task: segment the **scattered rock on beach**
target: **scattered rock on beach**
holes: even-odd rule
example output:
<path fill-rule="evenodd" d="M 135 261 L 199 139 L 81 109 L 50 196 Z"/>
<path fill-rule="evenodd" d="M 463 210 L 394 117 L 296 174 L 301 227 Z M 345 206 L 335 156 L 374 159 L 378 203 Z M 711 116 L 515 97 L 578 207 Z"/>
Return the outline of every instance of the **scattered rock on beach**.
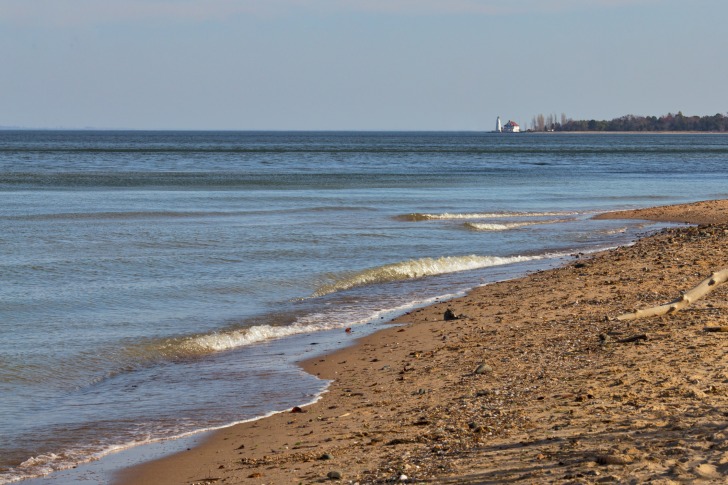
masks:
<path fill-rule="evenodd" d="M 599 455 L 594 458 L 594 460 L 597 464 L 605 466 L 612 465 L 625 465 L 631 463 L 631 458 L 614 454 L 606 454 L 604 455 Z"/>
<path fill-rule="evenodd" d="M 342 474 L 340 471 L 334 470 L 329 472 L 328 471 L 327 477 L 332 480 L 339 480 L 342 478 Z"/>
<path fill-rule="evenodd" d="M 490 365 L 483 363 L 482 363 L 474 370 L 474 374 L 478 375 L 481 374 L 492 373 L 493 369 Z"/>
<path fill-rule="evenodd" d="M 455 320 L 458 318 L 450 308 L 448 308 L 444 313 L 444 320 L 447 321 Z"/>

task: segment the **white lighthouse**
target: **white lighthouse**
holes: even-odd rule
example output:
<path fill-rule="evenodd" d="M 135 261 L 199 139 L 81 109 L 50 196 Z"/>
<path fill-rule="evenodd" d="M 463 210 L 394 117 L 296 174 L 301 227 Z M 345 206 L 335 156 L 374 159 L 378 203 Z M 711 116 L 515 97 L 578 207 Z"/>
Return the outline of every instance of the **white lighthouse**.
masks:
<path fill-rule="evenodd" d="M 501 131 L 502 133 L 502 126 L 500 117 L 499 116 L 497 117 L 496 132 L 500 133 Z"/>

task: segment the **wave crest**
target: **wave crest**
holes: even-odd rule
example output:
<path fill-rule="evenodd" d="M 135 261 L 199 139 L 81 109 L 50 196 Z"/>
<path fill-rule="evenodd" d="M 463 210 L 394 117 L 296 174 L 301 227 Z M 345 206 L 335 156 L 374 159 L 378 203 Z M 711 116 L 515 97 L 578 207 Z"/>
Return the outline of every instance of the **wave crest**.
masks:
<path fill-rule="evenodd" d="M 558 223 L 568 222 L 572 219 L 556 219 L 554 220 L 539 220 L 523 222 L 493 223 L 466 222 L 464 225 L 469 230 L 482 232 L 487 231 L 502 231 L 535 225 L 555 224 Z"/>
<path fill-rule="evenodd" d="M 336 325 L 314 324 L 295 324 L 278 326 L 270 325 L 259 325 L 211 333 L 175 338 L 128 349 L 128 353 L 136 355 L 142 359 L 146 358 L 170 360 L 204 356 L 213 353 L 231 350 L 245 346 L 304 333 L 326 330 L 337 327 Z"/>
<path fill-rule="evenodd" d="M 511 223 L 497 224 L 499 223 L 479 223 L 469 222 L 464 224 L 465 227 L 470 230 L 482 232 L 483 231 L 504 231 L 532 225 L 537 224 L 533 222 Z"/>
<path fill-rule="evenodd" d="M 429 213 L 413 213 L 401 215 L 396 217 L 399 220 L 414 222 L 434 220 L 449 220 L 472 219 L 488 219 L 507 218 L 530 217 L 564 216 L 569 215 L 575 215 L 575 212 L 496 212 L 494 213 L 441 213 L 437 214 Z"/>
<path fill-rule="evenodd" d="M 470 255 L 464 256 L 415 259 L 368 269 L 345 276 L 321 287 L 314 292 L 313 297 L 319 297 L 332 293 L 370 284 L 384 283 L 397 281 L 401 281 L 435 275 L 478 269 L 488 267 L 528 261 L 544 258 L 546 256 L 517 256 L 507 257 Z"/>

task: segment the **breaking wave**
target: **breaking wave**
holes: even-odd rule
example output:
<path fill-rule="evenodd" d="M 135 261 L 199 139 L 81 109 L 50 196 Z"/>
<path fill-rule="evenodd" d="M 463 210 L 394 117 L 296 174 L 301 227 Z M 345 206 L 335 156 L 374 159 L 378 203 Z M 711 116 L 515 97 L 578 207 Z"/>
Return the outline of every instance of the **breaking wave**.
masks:
<path fill-rule="evenodd" d="M 468 229 L 475 231 L 503 231 L 532 225 L 537 224 L 533 222 L 511 223 L 497 224 L 499 223 L 474 223 L 470 222 L 463 225 Z"/>
<path fill-rule="evenodd" d="M 488 223 L 468 222 L 464 223 L 464 227 L 470 230 L 479 232 L 492 231 L 503 231 L 535 225 L 553 224 L 558 223 L 567 222 L 571 219 L 558 219 L 554 220 L 547 220 L 537 221 L 519 222 L 497 223 Z"/>
<path fill-rule="evenodd" d="M 442 213 L 438 214 L 424 213 L 414 213 L 401 215 L 396 217 L 399 220 L 415 222 L 421 221 L 438 220 L 482 219 L 512 218 L 525 217 L 536 217 L 559 216 L 574 215 L 578 213 L 574 212 L 496 212 L 494 213 Z"/>
<path fill-rule="evenodd" d="M 550 257 L 545 255 L 531 256 L 517 256 L 507 257 L 470 255 L 464 256 L 415 259 L 368 269 L 345 276 L 322 286 L 314 292 L 313 296 L 317 297 L 365 285 L 401 281 L 435 275 L 464 271 L 541 259 Z"/>
<path fill-rule="evenodd" d="M 296 335 L 313 333 L 361 325 L 385 318 L 391 318 L 414 307 L 433 303 L 439 299 L 453 297 L 457 295 L 440 295 L 440 296 L 407 302 L 402 304 L 373 311 L 369 310 L 356 311 L 339 307 L 331 311 L 316 312 L 298 316 L 293 323 L 280 325 L 262 324 L 224 330 L 217 332 L 150 341 L 146 343 L 125 348 L 126 357 L 135 362 L 144 363 L 150 360 L 171 360 L 201 357 L 214 353 L 227 351 Z"/>
<path fill-rule="evenodd" d="M 223 331 L 207 334 L 186 336 L 153 342 L 137 347 L 127 349 L 128 353 L 143 361 L 145 358 L 171 360 L 204 356 L 213 353 L 231 350 L 258 343 L 305 333 L 327 330 L 339 327 L 341 324 L 309 323 L 296 323 L 289 325 L 276 326 L 270 325 L 259 325 L 243 328 Z"/>

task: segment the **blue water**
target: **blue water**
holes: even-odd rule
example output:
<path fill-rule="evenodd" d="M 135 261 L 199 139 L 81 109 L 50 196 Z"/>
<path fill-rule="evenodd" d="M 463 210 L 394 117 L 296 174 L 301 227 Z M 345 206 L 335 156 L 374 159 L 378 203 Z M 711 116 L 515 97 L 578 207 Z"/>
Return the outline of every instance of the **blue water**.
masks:
<path fill-rule="evenodd" d="M 118 448 L 229 424 L 313 400 L 326 386 L 294 365 L 326 340 L 329 347 L 352 341 L 342 330 L 352 326 L 354 337 L 376 329 L 391 315 L 499 279 L 558 262 L 570 254 L 623 244 L 657 227 L 638 221 L 593 221 L 591 215 L 604 211 L 728 197 L 728 137 L 713 135 L 511 135 L 468 133 L 136 132 L 0 131 L 0 483 L 68 468 Z"/>

